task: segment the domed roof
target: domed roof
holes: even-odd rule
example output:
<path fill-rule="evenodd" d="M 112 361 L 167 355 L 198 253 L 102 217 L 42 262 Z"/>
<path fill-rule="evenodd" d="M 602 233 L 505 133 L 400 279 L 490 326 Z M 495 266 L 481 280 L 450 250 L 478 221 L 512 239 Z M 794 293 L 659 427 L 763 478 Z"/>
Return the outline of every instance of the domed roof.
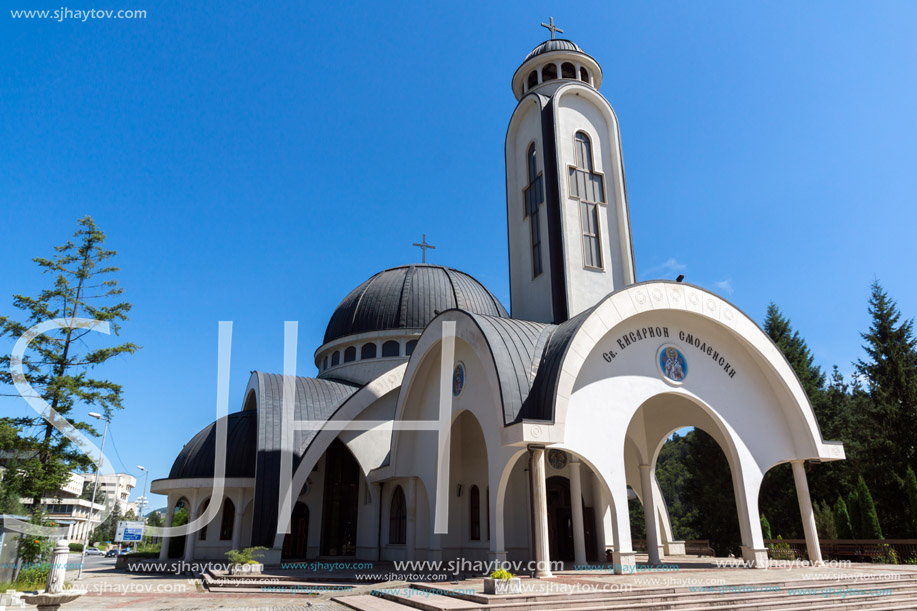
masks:
<path fill-rule="evenodd" d="M 232 413 L 227 416 L 227 451 L 225 477 L 235 477 L 246 478 L 255 476 L 255 471 L 257 444 L 257 427 L 256 412 L 252 410 Z M 214 470 L 216 439 L 216 423 L 211 423 L 192 438 L 182 449 L 174 462 L 169 475 L 169 479 L 195 478 L 214 478 Z"/>
<path fill-rule="evenodd" d="M 457 308 L 473 313 L 508 318 L 508 313 L 496 297 L 472 276 L 451 268 L 426 264 L 396 267 L 377 273 L 348 294 L 335 310 L 326 329 L 324 343 L 353 334 L 394 329 L 424 329 L 439 312 Z"/>
<path fill-rule="evenodd" d="M 582 49 L 576 44 L 569 40 L 563 39 L 555 39 L 551 40 L 547 40 L 536 47 L 526 56 L 525 61 L 542 54 L 553 51 L 574 51 L 584 53 Z"/>

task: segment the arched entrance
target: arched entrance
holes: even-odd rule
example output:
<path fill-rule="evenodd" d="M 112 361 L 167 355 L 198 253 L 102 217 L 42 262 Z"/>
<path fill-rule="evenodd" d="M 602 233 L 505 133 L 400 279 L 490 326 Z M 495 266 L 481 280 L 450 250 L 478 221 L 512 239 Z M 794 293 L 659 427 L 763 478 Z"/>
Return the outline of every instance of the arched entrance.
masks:
<path fill-rule="evenodd" d="M 361 478 L 360 468 L 357 461 L 340 439 L 335 439 L 329 446 L 325 456 L 325 467 L 322 521 L 321 554 L 325 556 L 352 556 L 356 555 L 358 513 L 358 501 Z"/>
<path fill-rule="evenodd" d="M 572 561 L 574 557 L 570 484 L 567 478 L 559 476 L 553 476 L 546 479 L 549 546 L 552 560 Z"/>
<path fill-rule="evenodd" d="M 184 525 L 188 523 L 190 507 L 190 503 L 183 496 L 174 504 L 173 515 L 171 525 L 175 527 Z M 168 558 L 183 558 L 185 551 L 186 535 L 174 537 L 168 538 Z"/>
<path fill-rule="evenodd" d="M 282 558 L 305 558 L 307 553 L 309 514 L 308 506 L 301 502 L 297 502 L 292 513 L 290 528 L 290 532 L 285 535 L 282 553 Z"/>

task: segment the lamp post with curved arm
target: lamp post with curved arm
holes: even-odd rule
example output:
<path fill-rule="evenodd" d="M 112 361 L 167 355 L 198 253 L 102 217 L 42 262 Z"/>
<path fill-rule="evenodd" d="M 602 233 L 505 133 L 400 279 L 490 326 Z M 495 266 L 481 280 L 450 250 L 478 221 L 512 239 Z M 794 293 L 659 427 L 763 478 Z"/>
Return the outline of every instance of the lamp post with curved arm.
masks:
<path fill-rule="evenodd" d="M 103 455 L 108 426 L 110 422 L 109 419 L 96 412 L 91 412 L 87 415 L 100 420 L 104 420 L 105 423 L 100 450 L 99 464 L 96 469 L 96 473 L 92 496 L 90 502 L 85 535 L 81 554 L 81 558 L 77 580 L 81 579 L 90 535 L 92 521 L 93 509 L 99 484 L 100 470 L 104 455 Z"/>

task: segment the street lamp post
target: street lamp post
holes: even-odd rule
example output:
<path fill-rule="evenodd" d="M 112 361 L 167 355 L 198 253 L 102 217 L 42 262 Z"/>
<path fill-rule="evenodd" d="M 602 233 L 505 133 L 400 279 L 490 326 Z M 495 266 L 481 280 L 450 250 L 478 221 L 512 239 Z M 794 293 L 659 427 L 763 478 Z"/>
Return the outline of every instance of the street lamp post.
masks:
<path fill-rule="evenodd" d="M 99 484 L 100 468 L 104 459 L 104 447 L 109 423 L 109 419 L 96 412 L 90 412 L 89 416 L 100 420 L 104 420 L 105 423 L 100 451 L 99 464 L 96 470 L 96 474 L 92 497 L 91 496 L 85 535 L 81 554 L 81 558 L 77 580 L 81 579 L 89 540 L 92 521 L 93 509 Z"/>
<path fill-rule="evenodd" d="M 144 516 L 143 511 L 147 503 L 146 493 L 148 480 L 149 472 L 145 467 L 139 465 L 136 467 L 145 473 L 145 478 L 143 490 L 143 494 L 138 499 L 139 513 L 140 513 L 139 517 L 141 521 L 145 524 L 146 520 Z"/>

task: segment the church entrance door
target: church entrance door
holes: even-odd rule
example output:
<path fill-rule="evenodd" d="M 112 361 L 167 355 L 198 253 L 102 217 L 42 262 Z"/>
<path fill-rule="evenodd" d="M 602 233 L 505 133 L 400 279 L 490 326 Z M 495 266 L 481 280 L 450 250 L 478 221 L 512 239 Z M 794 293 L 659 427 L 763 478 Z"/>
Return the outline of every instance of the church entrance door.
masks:
<path fill-rule="evenodd" d="M 361 477 L 359 464 L 347 448 L 339 439 L 335 439 L 326 452 L 322 520 L 321 554 L 325 556 L 354 556 L 356 552 L 358 500 Z"/>
<path fill-rule="evenodd" d="M 548 521 L 549 551 L 551 560 L 574 561 L 570 484 L 567 478 L 559 476 L 554 476 L 547 479 L 546 484 Z"/>
<path fill-rule="evenodd" d="M 291 517 L 290 533 L 285 536 L 282 552 L 282 558 L 305 558 L 307 554 L 309 511 L 307 506 L 301 502 L 297 502 Z"/>

